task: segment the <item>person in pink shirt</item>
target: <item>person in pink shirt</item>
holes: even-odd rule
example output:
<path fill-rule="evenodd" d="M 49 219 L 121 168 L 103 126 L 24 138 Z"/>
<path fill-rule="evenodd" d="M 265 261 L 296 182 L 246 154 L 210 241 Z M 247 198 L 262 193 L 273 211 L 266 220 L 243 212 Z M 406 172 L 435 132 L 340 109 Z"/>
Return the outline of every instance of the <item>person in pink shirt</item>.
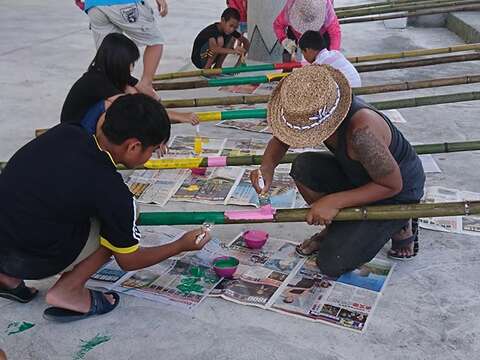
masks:
<path fill-rule="evenodd" d="M 273 23 L 273 28 L 278 40 L 282 45 L 284 49 L 283 56 L 283 62 L 291 62 L 297 49 L 298 41 L 303 34 L 308 30 L 319 31 L 326 43 L 328 50 L 340 50 L 341 42 L 341 31 L 337 16 L 336 16 L 332 0 L 287 0 L 286 4 Z"/>
<path fill-rule="evenodd" d="M 248 30 L 247 25 L 247 7 L 248 3 L 247 0 L 227 0 L 226 2 L 228 7 L 236 9 L 240 14 L 240 23 L 238 31 L 243 35 L 243 34 L 247 33 Z"/>

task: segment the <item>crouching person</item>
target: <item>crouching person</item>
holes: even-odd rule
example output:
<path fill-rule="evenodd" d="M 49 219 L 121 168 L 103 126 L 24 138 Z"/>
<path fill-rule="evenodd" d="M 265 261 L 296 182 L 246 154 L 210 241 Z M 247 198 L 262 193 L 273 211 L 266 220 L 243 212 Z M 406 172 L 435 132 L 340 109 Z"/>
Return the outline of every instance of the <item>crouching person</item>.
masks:
<path fill-rule="evenodd" d="M 314 235 L 297 247 L 297 253 L 307 256 L 316 253 L 319 269 L 327 275 L 337 276 L 354 269 L 372 259 L 391 238 L 393 244 L 388 256 L 399 259 L 411 259 L 418 252 L 418 239 L 416 226 L 412 227 L 412 222 L 403 220 L 369 221 L 332 221 L 340 209 L 364 205 L 417 203 L 422 198 L 425 178 L 421 162 L 411 145 L 387 117 L 352 94 L 348 81 L 341 72 L 327 65 L 312 65 L 295 71 L 288 77 L 281 81 L 273 93 L 268 106 L 268 121 L 274 136 L 268 144 L 260 169 L 265 186 L 262 190 L 258 184 L 258 171 L 252 173 L 252 182 L 259 193 L 268 191 L 272 181 L 274 170 L 290 146 L 300 148 L 314 147 L 324 143 L 331 152 L 306 152 L 298 156 L 292 167 L 291 173 L 302 196 L 311 207 L 306 220 L 311 225 L 326 225 L 324 230 Z"/>
<path fill-rule="evenodd" d="M 61 274 L 58 280 L 46 295 L 46 302 L 52 306 L 44 311 L 44 317 L 51 320 L 66 322 L 110 312 L 119 304 L 119 295 L 113 292 L 103 293 L 84 288 L 86 281 L 113 255 L 121 268 L 127 271 L 148 267 L 186 250 L 196 250 L 202 248 L 209 239 L 208 233 L 198 245 L 194 242 L 202 230 L 190 231 L 177 241 L 166 245 L 145 248 L 139 245 L 140 233 L 135 225 L 136 217 L 135 203 L 129 190 L 116 170 L 116 164 L 122 164 L 129 168 L 134 168 L 146 162 L 155 150 L 167 142 L 170 135 L 170 121 L 162 105 L 146 95 L 137 94 L 122 96 L 115 100 L 106 112 L 104 122 L 98 127 L 95 135 L 91 135 L 79 125 L 66 123 L 60 124 L 21 148 L 11 159 L 5 169 L 0 175 L 0 195 L 2 199 L 0 206 L 0 296 L 25 303 L 37 296 L 37 290 L 26 286 L 24 280 L 39 279 Z"/>

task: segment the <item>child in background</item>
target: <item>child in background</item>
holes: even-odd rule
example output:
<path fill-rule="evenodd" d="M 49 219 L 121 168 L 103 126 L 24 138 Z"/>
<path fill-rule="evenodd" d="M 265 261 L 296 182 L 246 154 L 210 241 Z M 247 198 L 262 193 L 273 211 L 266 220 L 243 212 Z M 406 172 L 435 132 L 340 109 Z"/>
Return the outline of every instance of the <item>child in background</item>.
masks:
<path fill-rule="evenodd" d="M 239 55 L 237 66 L 241 63 L 249 48 L 250 44 L 248 40 L 237 31 L 240 21 L 240 14 L 235 8 L 228 8 L 221 14 L 221 21 L 210 25 L 202 30 L 197 36 L 194 42 L 191 57 L 193 64 L 200 69 L 221 68 L 225 59 L 228 54 L 234 54 Z M 239 46 L 234 48 L 235 39 L 239 41 Z"/>
<path fill-rule="evenodd" d="M 341 31 L 337 16 L 336 16 L 332 0 L 288 0 L 286 4 L 273 23 L 273 28 L 279 42 L 284 47 L 283 58 L 283 62 L 290 62 L 295 60 L 294 56 L 296 52 L 298 41 L 302 34 L 309 30 L 318 31 L 323 37 L 327 49 L 332 50 L 340 50 L 341 42 Z"/>
<path fill-rule="evenodd" d="M 0 297 L 24 303 L 31 301 L 37 294 L 38 290 L 26 286 L 24 279 L 43 279 L 58 274 L 62 274 L 46 294 L 46 302 L 52 306 L 43 312 L 46 319 L 61 322 L 69 322 L 107 313 L 116 308 L 119 302 L 119 295 L 114 292 L 103 293 L 85 288 L 85 284 L 94 273 L 113 256 L 120 267 L 125 271 L 131 271 L 151 266 L 184 251 L 199 250 L 210 240 L 210 235 L 205 230 L 195 230 L 188 232 L 175 242 L 160 246 L 144 247 L 140 245 L 141 234 L 136 225 L 137 216 L 135 202 L 131 193 L 116 168 L 116 164 L 122 164 L 127 168 L 132 169 L 146 162 L 159 147 L 167 143 L 171 129 L 167 113 L 161 104 L 144 94 L 127 94 L 115 100 L 101 119 L 95 135 L 90 134 L 77 124 L 62 123 L 22 147 L 10 160 L 0 176 Z M 17 191 L 11 191 L 13 185 Z"/>
<path fill-rule="evenodd" d="M 247 11 L 248 1 L 246 0 L 227 0 L 227 5 L 229 8 L 233 8 L 237 10 L 240 14 L 240 18 L 239 31 L 242 35 L 246 34 L 248 32 L 247 15 Z"/>
<path fill-rule="evenodd" d="M 136 86 L 139 91 L 155 98 L 157 97 L 156 93 L 153 88 L 152 82 L 160 61 L 163 50 L 164 39 L 160 29 L 158 16 L 156 15 L 157 10 L 151 7 L 148 1 L 140 0 L 84 0 L 83 5 L 81 0 L 75 0 L 76 5 L 87 13 L 90 20 L 90 28 L 92 31 L 97 50 L 99 48 L 105 36 L 111 33 L 124 33 L 127 35 L 140 46 L 146 46 L 144 53 L 144 68 L 142 77 Z M 168 9 L 166 0 L 156 0 L 159 14 L 163 17 L 167 15 Z"/>
<path fill-rule="evenodd" d="M 61 118 L 61 122 L 71 122 L 80 123 L 87 113 L 94 105 L 99 104 L 97 109 L 96 120 L 105 109 L 103 105 L 105 101 L 112 100 L 120 95 L 127 93 L 137 93 L 138 80 L 131 76 L 131 71 L 140 54 L 138 49 L 134 42 L 124 35 L 117 33 L 112 33 L 105 37 L 86 73 L 73 85 L 66 98 L 62 109 Z M 167 111 L 172 123 L 190 123 L 194 125 L 198 124 L 198 117 L 193 113 L 184 113 L 172 111 Z"/>
<path fill-rule="evenodd" d="M 318 31 L 306 31 L 299 40 L 299 46 L 306 61 L 311 64 L 313 63 L 321 65 L 324 64 L 329 65 L 341 71 L 349 82 L 351 88 L 361 87 L 361 79 L 359 74 L 355 67 L 350 63 L 340 51 L 327 49 L 324 40 Z"/>

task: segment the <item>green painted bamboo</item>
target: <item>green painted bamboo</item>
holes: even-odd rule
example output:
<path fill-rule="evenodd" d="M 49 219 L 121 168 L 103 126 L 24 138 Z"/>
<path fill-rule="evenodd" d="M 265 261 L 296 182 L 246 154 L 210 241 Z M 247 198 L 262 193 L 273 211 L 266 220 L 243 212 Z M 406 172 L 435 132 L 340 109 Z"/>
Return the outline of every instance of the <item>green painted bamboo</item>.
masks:
<path fill-rule="evenodd" d="M 429 58 L 403 61 L 391 62 L 369 64 L 355 65 L 356 68 L 359 73 L 367 72 L 382 71 L 396 69 L 402 69 L 414 67 L 418 67 L 434 65 L 451 63 L 460 62 L 475 61 L 480 60 L 480 53 L 473 53 L 471 54 L 456 55 L 446 56 L 441 56 Z"/>
<path fill-rule="evenodd" d="M 446 86 L 472 84 L 480 82 L 480 74 L 478 75 L 470 75 L 455 77 L 426 80 L 387 84 L 367 86 L 353 89 L 354 94 L 361 95 L 403 91 Z M 199 107 L 223 105 L 231 105 L 248 104 L 250 105 L 262 103 L 267 103 L 270 97 L 269 95 L 252 95 L 248 96 L 238 96 L 218 97 L 183 99 L 162 100 L 162 104 L 167 108 Z"/>
<path fill-rule="evenodd" d="M 357 221 L 390 220 L 431 217 L 458 216 L 464 216 L 480 214 L 480 201 L 466 201 L 464 202 L 438 203 L 428 204 L 410 204 L 371 206 L 341 209 L 333 221 Z M 148 212 L 140 213 L 137 223 L 139 225 L 188 225 L 203 224 L 206 220 L 218 224 L 274 223 L 293 222 L 304 222 L 309 209 L 278 209 L 272 220 L 261 220 L 249 219 L 247 214 L 243 220 L 230 220 L 224 212 Z"/>
<path fill-rule="evenodd" d="M 336 14 L 339 19 L 341 19 L 373 15 L 391 13 L 396 12 L 421 10 L 428 9 L 432 10 L 437 8 L 451 6 L 460 6 L 474 4 L 478 4 L 478 0 L 462 0 L 458 1 L 448 1 L 439 3 L 436 1 L 424 2 L 419 4 L 415 3 L 397 5 L 393 6 L 386 6 L 382 7 L 368 8 L 349 10 L 336 10 Z"/>
<path fill-rule="evenodd" d="M 450 2 L 453 0 L 396 0 L 391 1 L 374 3 L 366 3 L 355 5 L 346 6 L 340 7 L 335 7 L 335 12 L 342 11 L 353 10 L 369 8 L 373 8 L 393 6 L 416 3 L 427 3 L 431 2 L 440 3 Z"/>
<path fill-rule="evenodd" d="M 341 24 L 347 24 L 365 22 L 376 21 L 380 21 L 392 19 L 410 17 L 430 15 L 446 13 L 455 12 L 480 10 L 480 5 L 472 4 L 470 5 L 452 6 L 430 10 L 422 10 L 405 12 L 383 15 L 377 15 L 361 17 L 340 19 L 339 22 Z"/>
<path fill-rule="evenodd" d="M 361 73 L 366 72 L 383 71 L 395 69 L 400 69 L 434 65 L 458 62 L 475 61 L 480 60 L 480 53 L 444 56 L 438 56 L 429 58 L 412 60 L 366 64 L 355 65 L 357 71 Z M 284 77 L 280 73 L 278 78 L 269 75 L 259 76 L 248 76 L 235 78 L 204 80 L 196 80 L 176 82 L 157 82 L 153 84 L 155 90 L 175 90 L 208 87 L 225 86 L 245 84 L 255 84 L 266 83 L 279 80 Z"/>

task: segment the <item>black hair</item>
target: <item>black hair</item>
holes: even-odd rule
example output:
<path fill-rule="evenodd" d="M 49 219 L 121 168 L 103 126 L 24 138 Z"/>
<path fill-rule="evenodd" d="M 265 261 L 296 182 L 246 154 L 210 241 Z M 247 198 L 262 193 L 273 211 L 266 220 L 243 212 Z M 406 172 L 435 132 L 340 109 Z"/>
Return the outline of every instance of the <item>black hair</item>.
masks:
<path fill-rule="evenodd" d="M 321 50 L 325 49 L 326 47 L 325 41 L 322 35 L 317 31 L 307 30 L 301 37 L 299 41 L 299 46 L 301 50 L 311 49 L 320 51 Z"/>
<path fill-rule="evenodd" d="M 88 69 L 88 71 L 99 71 L 104 73 L 107 77 L 119 90 L 123 92 L 129 83 L 131 76 L 131 65 L 139 59 L 140 55 L 138 48 L 134 42 L 123 34 L 117 33 L 110 33 L 105 37 L 97 51 L 95 56 Z"/>
<path fill-rule="evenodd" d="M 130 138 L 135 138 L 139 140 L 144 148 L 151 146 L 155 146 L 167 142 L 170 137 L 171 124 L 167 112 L 161 103 L 146 95 L 142 94 L 127 94 L 116 99 L 106 112 L 104 123 L 102 125 L 102 130 L 108 140 L 116 145 L 120 145 L 126 140 Z"/>
<path fill-rule="evenodd" d="M 238 21 L 240 21 L 240 14 L 238 10 L 233 8 L 228 8 L 224 10 L 221 16 L 222 19 L 227 22 L 228 21 L 233 18 L 234 19 Z"/>

